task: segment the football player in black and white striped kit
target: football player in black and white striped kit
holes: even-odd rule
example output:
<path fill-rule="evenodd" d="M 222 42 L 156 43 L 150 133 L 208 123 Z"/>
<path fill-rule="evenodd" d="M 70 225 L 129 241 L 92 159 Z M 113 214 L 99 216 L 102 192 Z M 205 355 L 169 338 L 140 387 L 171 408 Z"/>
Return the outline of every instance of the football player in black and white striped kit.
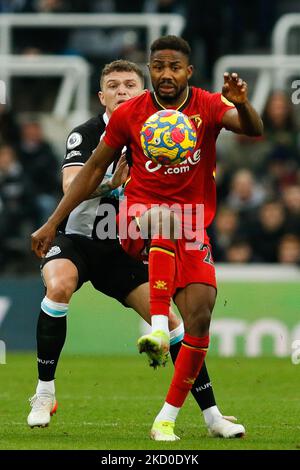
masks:
<path fill-rule="evenodd" d="M 41 264 L 42 275 L 46 289 L 46 295 L 42 301 L 37 326 L 37 346 L 38 382 L 35 395 L 30 399 L 32 408 L 27 420 L 30 427 L 38 426 L 43 427 L 48 425 L 52 415 L 57 409 L 54 380 L 58 360 L 66 338 L 66 320 L 70 300 L 74 292 L 80 288 L 84 282 L 90 281 L 95 289 L 118 300 L 126 306 L 131 307 L 150 324 L 148 270 L 144 264 L 132 258 L 124 252 L 116 238 L 99 239 L 97 230 L 101 217 L 101 206 L 109 204 L 117 210 L 121 186 L 127 178 L 128 168 L 124 154 L 118 161 L 109 167 L 104 181 L 90 199 L 80 204 L 62 224 L 52 245 Z M 134 63 L 122 60 L 117 60 L 105 66 L 101 74 L 99 98 L 101 103 L 105 108 L 105 112 L 74 128 L 67 138 L 66 151 L 62 166 L 63 191 L 65 192 L 99 143 L 111 114 L 120 104 L 143 92 L 144 80 L 142 72 Z M 192 392 L 203 413 L 208 429 L 212 435 L 224 437 L 238 437 L 245 432 L 243 426 L 232 422 L 233 417 L 223 417 L 216 404 L 209 376 L 205 364 L 194 384 Z M 173 312 L 170 312 L 169 322 L 170 338 L 170 352 L 174 362 L 179 351 L 184 332 L 182 323 Z"/>

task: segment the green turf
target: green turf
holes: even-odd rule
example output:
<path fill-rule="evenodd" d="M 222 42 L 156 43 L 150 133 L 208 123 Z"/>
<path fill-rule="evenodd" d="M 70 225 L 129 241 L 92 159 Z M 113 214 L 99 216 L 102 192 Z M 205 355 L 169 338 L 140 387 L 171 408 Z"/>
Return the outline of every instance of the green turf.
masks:
<path fill-rule="evenodd" d="M 147 366 L 144 357 L 118 357 L 62 356 L 57 375 L 56 386 L 59 410 L 47 429 L 29 429 L 26 424 L 26 417 L 29 410 L 28 397 L 33 394 L 35 387 L 35 357 L 28 354 L 7 354 L 7 365 L 0 365 L 0 396 L 1 400 L 0 423 L 0 449 L 144 449 L 178 449 L 192 450 L 213 449 L 300 449 L 300 412 L 299 389 L 300 365 L 292 365 L 290 359 L 254 359 L 208 358 L 208 364 L 220 407 L 224 414 L 236 415 L 246 428 L 247 436 L 243 439 L 227 440 L 208 437 L 200 411 L 191 396 L 186 402 L 177 421 L 176 432 L 182 439 L 174 443 L 160 443 L 151 441 L 148 436 L 152 421 L 162 405 L 173 369 L 170 363 L 165 369 L 154 371 Z"/>

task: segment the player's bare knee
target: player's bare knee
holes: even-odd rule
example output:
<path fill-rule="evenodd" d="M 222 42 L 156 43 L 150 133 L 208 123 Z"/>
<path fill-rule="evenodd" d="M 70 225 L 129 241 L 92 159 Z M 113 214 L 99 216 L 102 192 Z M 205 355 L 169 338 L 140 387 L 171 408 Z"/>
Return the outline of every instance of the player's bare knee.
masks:
<path fill-rule="evenodd" d="M 208 334 L 210 325 L 211 317 L 211 310 L 207 307 L 195 308 L 185 320 L 185 331 L 192 336 L 199 337 L 204 336 Z"/>
<path fill-rule="evenodd" d="M 165 207 L 155 207 L 150 210 L 146 212 L 141 220 L 141 230 L 144 238 L 152 238 L 158 235 L 166 239 L 176 240 L 176 239 L 180 238 L 181 228 L 179 217 L 172 211 Z"/>
<path fill-rule="evenodd" d="M 70 301 L 71 297 L 74 292 L 76 288 L 76 284 L 75 284 L 73 279 L 52 279 L 47 282 L 47 291 L 46 296 L 53 301 L 56 302 L 68 303 Z"/>

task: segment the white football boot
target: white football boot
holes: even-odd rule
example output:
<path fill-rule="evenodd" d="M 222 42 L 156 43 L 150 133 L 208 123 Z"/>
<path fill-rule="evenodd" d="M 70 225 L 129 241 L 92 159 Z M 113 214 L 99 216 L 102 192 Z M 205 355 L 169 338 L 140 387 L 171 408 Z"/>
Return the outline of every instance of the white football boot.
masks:
<path fill-rule="evenodd" d="M 208 426 L 209 433 L 214 437 L 231 438 L 240 438 L 244 436 L 246 432 L 244 426 L 240 424 L 234 422 L 238 420 L 232 416 L 221 416 L 215 418 L 213 422 Z"/>
<path fill-rule="evenodd" d="M 50 394 L 43 394 L 39 395 L 35 394 L 32 398 L 29 399 L 32 409 L 28 416 L 27 421 L 28 425 L 32 428 L 35 427 L 46 427 L 49 425 L 52 415 L 56 413 L 58 405 L 54 395 Z"/>

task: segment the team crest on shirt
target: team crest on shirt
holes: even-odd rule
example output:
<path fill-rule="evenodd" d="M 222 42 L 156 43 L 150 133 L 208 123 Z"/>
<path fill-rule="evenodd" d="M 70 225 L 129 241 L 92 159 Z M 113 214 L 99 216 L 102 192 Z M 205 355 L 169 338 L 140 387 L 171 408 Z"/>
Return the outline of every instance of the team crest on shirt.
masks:
<path fill-rule="evenodd" d="M 61 251 L 61 250 L 59 246 L 53 246 L 47 253 L 45 256 L 45 258 L 48 258 L 56 255 L 62 252 Z"/>
<path fill-rule="evenodd" d="M 67 143 L 67 148 L 70 150 L 80 145 L 82 141 L 82 136 L 81 134 L 77 132 L 73 132 L 68 138 Z"/>
<path fill-rule="evenodd" d="M 192 120 L 196 128 L 198 129 L 202 123 L 202 120 L 199 114 L 195 114 L 197 115 L 189 116 L 190 121 L 191 120 Z"/>

